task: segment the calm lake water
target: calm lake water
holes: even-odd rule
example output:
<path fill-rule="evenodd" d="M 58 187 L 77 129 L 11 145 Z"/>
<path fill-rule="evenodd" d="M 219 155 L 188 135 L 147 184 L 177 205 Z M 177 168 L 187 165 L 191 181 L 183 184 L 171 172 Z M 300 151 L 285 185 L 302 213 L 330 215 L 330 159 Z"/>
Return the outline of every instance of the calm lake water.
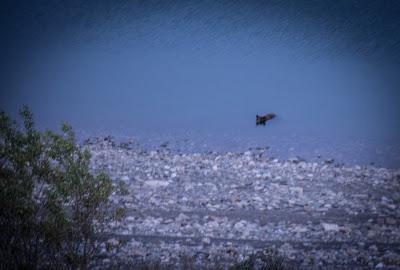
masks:
<path fill-rule="evenodd" d="M 111 134 L 122 140 L 133 136 L 146 146 L 155 147 L 168 140 L 170 147 L 186 151 L 242 151 L 252 147 L 269 147 L 270 155 L 282 158 L 300 156 L 311 160 L 332 158 L 349 164 L 368 164 L 372 162 L 383 166 L 400 167 L 400 54 L 396 45 L 400 40 L 400 21 L 395 15 L 400 5 L 384 7 L 366 2 L 360 6 L 354 6 L 352 1 L 297 4 L 301 1 L 241 2 L 230 3 L 225 1 L 207 2 L 121 2 L 113 5 L 101 1 L 96 4 L 77 1 L 50 1 L 45 5 L 38 6 L 27 3 L 22 7 L 11 4 L 2 10 L 4 16 L 3 30 L 8 40 L 3 51 L 2 77 L 1 107 L 14 115 L 22 104 L 30 105 L 41 128 L 57 128 L 62 120 L 71 123 L 81 138 L 97 135 Z M 263 126 L 255 127 L 255 115 L 276 112 L 277 118 Z M 385 11 L 384 18 L 378 14 Z"/>

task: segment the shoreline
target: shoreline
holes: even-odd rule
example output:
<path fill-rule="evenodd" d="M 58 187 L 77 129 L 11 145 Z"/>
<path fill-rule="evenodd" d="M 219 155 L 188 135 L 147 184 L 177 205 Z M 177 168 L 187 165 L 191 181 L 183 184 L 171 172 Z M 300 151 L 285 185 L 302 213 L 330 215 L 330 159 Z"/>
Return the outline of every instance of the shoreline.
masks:
<path fill-rule="evenodd" d="M 400 211 L 397 206 L 400 196 L 400 170 L 380 168 L 372 166 L 348 166 L 329 161 L 318 163 L 299 159 L 283 160 L 269 158 L 264 149 L 256 149 L 239 153 L 178 153 L 161 146 L 158 150 L 146 150 L 116 143 L 110 138 L 96 140 L 87 144 L 92 153 L 91 169 L 95 172 L 105 170 L 117 185 L 121 180 L 127 188 L 127 194 L 114 193 L 111 198 L 114 204 L 127 207 L 127 216 L 120 222 L 113 224 L 109 241 L 119 244 L 125 242 L 115 253 L 104 254 L 111 257 L 103 260 L 104 265 L 111 265 L 116 257 L 122 261 L 133 264 L 142 261 L 157 261 L 162 265 L 174 268 L 179 267 L 181 256 L 192 258 L 196 267 L 214 266 L 217 261 L 225 267 L 241 261 L 251 253 L 268 248 L 276 250 L 287 258 L 289 264 L 300 269 L 324 269 L 328 267 L 350 269 L 400 269 Z"/>
<path fill-rule="evenodd" d="M 209 137 L 192 135 L 175 137 L 170 134 L 165 135 L 145 134 L 110 136 L 112 135 L 96 136 L 87 134 L 80 132 L 79 137 L 82 145 L 89 144 L 95 144 L 99 140 L 106 138 L 113 142 L 113 145 L 127 149 L 131 149 L 147 151 L 154 151 L 167 150 L 174 153 L 195 154 L 214 153 L 218 153 L 222 154 L 231 153 L 239 154 L 247 151 L 264 150 L 264 156 L 270 158 L 282 161 L 296 160 L 310 162 L 324 163 L 325 161 L 347 166 L 360 166 L 365 167 L 369 166 L 400 170 L 400 148 L 400 144 L 398 145 L 393 142 L 389 145 L 381 146 L 373 144 L 369 145 L 364 142 L 355 140 L 346 142 L 327 142 L 312 140 L 305 140 L 301 138 L 287 138 L 269 137 L 268 141 L 261 141 L 257 138 L 246 139 L 239 136 L 234 138 L 226 135 L 217 138 L 215 134 Z"/>

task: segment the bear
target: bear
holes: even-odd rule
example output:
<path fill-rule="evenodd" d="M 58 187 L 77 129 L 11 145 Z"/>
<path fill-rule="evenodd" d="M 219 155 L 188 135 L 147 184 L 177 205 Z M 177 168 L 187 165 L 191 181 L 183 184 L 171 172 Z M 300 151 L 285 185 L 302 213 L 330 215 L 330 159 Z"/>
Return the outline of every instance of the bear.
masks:
<path fill-rule="evenodd" d="M 276 117 L 276 114 L 272 113 L 268 113 L 270 114 L 267 114 L 263 116 L 256 115 L 256 123 L 257 127 L 259 125 L 265 125 L 267 121 L 268 121 Z"/>

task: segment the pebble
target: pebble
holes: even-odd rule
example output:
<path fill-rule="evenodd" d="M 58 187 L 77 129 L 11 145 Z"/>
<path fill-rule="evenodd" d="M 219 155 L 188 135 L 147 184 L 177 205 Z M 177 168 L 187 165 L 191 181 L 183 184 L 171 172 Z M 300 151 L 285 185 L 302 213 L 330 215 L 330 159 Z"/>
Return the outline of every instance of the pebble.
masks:
<path fill-rule="evenodd" d="M 322 226 L 325 231 L 335 231 L 335 232 L 339 231 L 339 226 L 337 224 L 325 223 L 321 223 Z"/>
<path fill-rule="evenodd" d="M 396 264 L 400 256 L 396 244 L 400 244 L 400 230 L 398 226 L 400 218 L 400 210 L 395 204 L 400 196 L 399 170 L 364 166 L 345 166 L 331 162 L 311 163 L 298 158 L 288 161 L 268 158 L 266 154 L 260 157 L 255 150 L 238 153 L 182 153 L 163 148 L 149 151 L 137 144 L 129 150 L 112 142 L 112 137 L 105 140 L 95 140 L 89 145 L 92 155 L 91 168 L 93 172 L 104 169 L 118 185 L 118 178 L 126 182 L 129 196 L 123 196 L 117 192 L 112 194 L 111 201 L 118 206 L 125 206 L 129 212 L 125 218 L 110 225 L 109 230 L 117 235 L 109 242 L 110 246 L 120 246 L 118 255 L 115 248 L 110 250 L 110 258 L 103 260 L 104 264 L 112 263 L 116 254 L 118 258 L 141 260 L 159 259 L 169 265 L 174 264 L 181 253 L 195 259 L 198 266 L 212 261 L 237 262 L 261 248 L 257 243 L 276 243 L 273 247 L 301 269 L 328 269 L 330 264 L 335 269 L 350 269 L 356 259 L 361 265 L 359 269 L 385 269 L 389 267 L 386 263 L 391 262 L 392 269 L 400 269 Z M 328 246 L 330 242 L 347 242 L 339 249 L 322 248 Z M 118 235 L 133 238 L 126 243 L 118 240 Z M 379 246 L 390 242 L 383 253 Z M 312 244 L 321 242 L 325 245 Z"/>
<path fill-rule="evenodd" d="M 145 185 L 155 188 L 161 187 L 165 187 L 169 185 L 169 182 L 160 180 L 148 180 L 144 182 Z"/>

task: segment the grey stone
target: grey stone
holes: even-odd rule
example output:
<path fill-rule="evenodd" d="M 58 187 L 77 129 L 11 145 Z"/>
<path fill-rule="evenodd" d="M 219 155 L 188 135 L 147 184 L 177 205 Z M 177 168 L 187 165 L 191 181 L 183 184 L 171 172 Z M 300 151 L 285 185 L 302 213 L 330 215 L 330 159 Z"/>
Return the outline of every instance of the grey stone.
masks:
<path fill-rule="evenodd" d="M 366 265 L 359 269 L 369 269 L 385 262 L 396 262 L 399 256 L 389 244 L 383 253 L 377 246 L 384 244 L 400 242 L 399 232 L 397 228 L 400 212 L 395 205 L 399 197 L 399 170 L 373 167 L 318 163 L 301 160 L 285 161 L 262 156 L 255 150 L 244 153 L 179 153 L 163 148 L 149 151 L 136 144 L 130 151 L 112 145 L 111 141 L 100 139 L 89 146 L 92 152 L 91 169 L 94 173 L 104 168 L 116 185 L 120 179 L 128 183 L 129 196 L 124 196 L 115 191 L 109 199 L 114 206 L 127 206 L 128 217 L 108 225 L 107 232 L 128 238 L 133 237 L 126 245 L 113 243 L 119 247 L 110 249 L 111 258 L 139 260 L 159 259 L 173 268 L 181 268 L 174 264 L 183 254 L 195 259 L 197 265 L 203 265 L 213 260 L 231 262 L 244 258 L 254 251 L 260 250 L 259 243 L 277 243 L 272 245 L 281 250 L 291 262 L 299 263 L 300 269 L 323 269 L 328 264 L 345 269 L 354 262 L 354 258 Z M 316 243 L 331 244 L 329 242 L 347 242 L 340 250 L 319 248 Z M 104 245 L 102 252 L 108 254 Z"/>

